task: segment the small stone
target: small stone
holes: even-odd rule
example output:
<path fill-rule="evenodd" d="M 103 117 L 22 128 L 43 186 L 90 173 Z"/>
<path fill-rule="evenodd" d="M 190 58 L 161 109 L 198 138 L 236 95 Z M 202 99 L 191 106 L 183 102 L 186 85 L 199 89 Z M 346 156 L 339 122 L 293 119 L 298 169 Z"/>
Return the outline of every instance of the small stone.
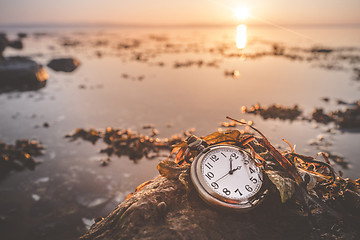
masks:
<path fill-rule="evenodd" d="M 74 58 L 56 58 L 58 59 L 53 59 L 46 65 L 50 68 L 56 71 L 68 72 L 72 72 L 80 65 L 80 61 Z"/>

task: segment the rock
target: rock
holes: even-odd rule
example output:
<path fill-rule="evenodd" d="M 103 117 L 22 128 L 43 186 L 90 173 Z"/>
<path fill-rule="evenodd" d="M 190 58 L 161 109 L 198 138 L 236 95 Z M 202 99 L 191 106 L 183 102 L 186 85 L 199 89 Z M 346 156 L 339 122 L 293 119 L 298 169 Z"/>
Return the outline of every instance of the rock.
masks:
<path fill-rule="evenodd" d="M 56 58 L 58 59 L 53 59 L 46 65 L 50 68 L 56 71 L 71 72 L 72 72 L 80 65 L 80 61 L 74 58 Z"/>
<path fill-rule="evenodd" d="M 139 191 L 135 193 L 118 206 L 109 216 L 96 222 L 81 239 L 84 240 L 143 239 L 256 239 L 355 239 L 360 235 L 355 223 L 346 226 L 336 218 L 323 212 L 320 208 L 313 209 L 313 216 L 317 224 L 317 230 L 313 230 L 308 217 L 297 213 L 293 208 L 294 201 L 282 205 L 279 195 L 273 192 L 258 208 L 246 213 L 237 213 L 216 209 L 205 204 L 197 194 L 192 185 L 188 172 L 183 176 L 182 181 L 176 178 L 159 177 L 148 183 Z M 183 183 L 184 181 L 189 182 L 188 191 Z"/>
<path fill-rule="evenodd" d="M 20 39 L 25 38 L 27 37 L 27 33 L 19 32 L 17 35 Z"/>
<path fill-rule="evenodd" d="M 0 33 L 0 59 L 4 59 L 4 58 L 2 54 L 6 47 L 10 47 L 16 49 L 23 49 L 23 48 L 22 38 L 26 37 L 22 34 L 23 35 L 18 35 L 19 38 L 17 40 L 9 41 L 5 33 Z"/>
<path fill-rule="evenodd" d="M 26 57 L 8 57 L 0 61 L 0 87 L 4 87 L 7 86 L 12 88 L 21 89 L 37 89 L 46 86 L 46 81 L 49 77 L 43 66 L 30 59 Z"/>
<path fill-rule="evenodd" d="M 8 44 L 8 40 L 6 36 L 6 34 L 2 33 L 0 33 L 0 59 L 4 58 L 3 57 L 3 52 L 7 46 Z"/>
<path fill-rule="evenodd" d="M 21 40 L 20 39 L 18 40 L 10 41 L 8 42 L 8 46 L 13 48 L 16 49 L 20 50 L 23 49 L 23 44 Z"/>

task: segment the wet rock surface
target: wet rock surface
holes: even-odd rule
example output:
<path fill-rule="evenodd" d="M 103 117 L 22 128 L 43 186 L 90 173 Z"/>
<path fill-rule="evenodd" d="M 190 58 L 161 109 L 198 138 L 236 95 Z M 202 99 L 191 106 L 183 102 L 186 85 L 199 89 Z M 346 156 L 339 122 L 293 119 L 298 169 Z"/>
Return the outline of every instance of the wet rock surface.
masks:
<path fill-rule="evenodd" d="M 285 204 L 281 204 L 280 198 L 270 186 L 272 194 L 257 208 L 247 213 L 237 213 L 218 210 L 205 204 L 199 197 L 192 186 L 188 170 L 185 169 L 182 178 L 182 182 L 177 178 L 171 178 L 159 177 L 144 184 L 143 188 L 118 206 L 109 216 L 104 219 L 100 218 L 81 239 L 86 240 L 109 239 L 357 239 L 360 233 L 356 225 L 360 215 L 353 212 L 355 216 L 341 220 L 329 215 L 316 206 L 312 206 L 312 212 L 316 227 L 311 224 L 308 217 L 298 214 L 294 209 L 294 202 L 290 201 Z M 348 201 L 359 202 L 359 194 L 349 190 Z M 187 191 L 183 183 L 185 180 L 188 184 L 189 190 Z M 358 204 L 354 207 L 359 210 Z"/>
<path fill-rule="evenodd" d="M 8 57 L 0 61 L 0 92 L 14 89 L 21 90 L 29 90 L 43 88 L 46 84 L 46 80 L 48 79 L 48 75 L 46 71 L 43 66 L 37 63 L 29 58 L 25 57 Z"/>
<path fill-rule="evenodd" d="M 80 61 L 74 58 L 57 58 L 53 59 L 46 65 L 50 68 L 56 71 L 68 72 L 72 72 L 80 65 Z"/>

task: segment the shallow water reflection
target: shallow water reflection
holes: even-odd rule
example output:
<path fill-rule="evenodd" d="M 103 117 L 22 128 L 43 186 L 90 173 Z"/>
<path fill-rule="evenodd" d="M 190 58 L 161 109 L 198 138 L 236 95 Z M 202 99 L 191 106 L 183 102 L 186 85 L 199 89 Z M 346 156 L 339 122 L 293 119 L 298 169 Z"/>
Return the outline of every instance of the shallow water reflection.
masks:
<path fill-rule="evenodd" d="M 244 49 L 246 47 L 247 39 L 247 29 L 246 25 L 242 24 L 241 24 L 237 26 L 236 35 L 236 45 L 238 49 Z"/>
<path fill-rule="evenodd" d="M 196 128 L 195 135 L 204 136 L 216 131 L 227 115 L 239 119 L 252 120 L 257 128 L 263 132 L 276 147 L 288 148 L 281 138 L 297 145 L 296 151 L 313 157 L 320 150 L 342 153 L 354 168 L 344 170 L 345 176 L 357 177 L 360 165 L 357 161 L 360 133 L 342 131 L 333 126 L 298 120 L 263 119 L 259 116 L 241 113 L 241 107 L 260 103 L 265 106 L 276 103 L 288 106 L 298 104 L 305 114 L 310 114 L 314 107 L 323 107 L 326 111 L 337 110 L 336 98 L 351 102 L 359 100 L 359 83 L 353 80 L 359 54 L 360 29 L 305 29 L 304 32 L 317 38 L 325 45 L 348 47 L 354 48 L 335 48 L 329 53 L 324 53 L 323 49 L 311 51 L 314 44 L 267 28 L 247 28 L 241 24 L 235 31 L 235 27 L 198 29 L 194 28 L 164 29 L 120 28 L 98 29 L 22 29 L 30 35 L 25 41 L 25 48 L 21 53 L 44 65 L 53 58 L 65 55 L 78 58 L 83 65 L 71 74 L 47 70 L 50 76 L 46 87 L 34 92 L 13 92 L 0 94 L 0 140 L 9 144 L 18 139 L 38 139 L 45 147 L 45 154 L 37 159 L 44 161 L 32 171 L 15 172 L 0 182 L 0 231 L 6 239 L 53 239 L 75 239 L 85 231 L 91 219 L 100 215 L 105 216 L 139 184 L 157 175 L 156 164 L 163 159 L 143 160 L 133 163 L 127 156 L 113 157 L 107 167 L 100 167 L 100 160 L 106 156 L 98 152 L 107 145 L 100 141 L 94 145 L 80 140 L 71 142 L 63 137 L 77 128 L 103 129 L 107 126 L 124 129 L 130 128 L 145 135 L 152 135 L 151 129 L 143 129 L 144 124 L 152 124 L 158 131 L 158 138 L 167 138 L 191 128 Z M 318 138 L 333 145 L 309 145 L 308 140 Z M 11 50 L 6 52 L 7 56 L 20 54 Z M 328 102 L 323 102 L 322 97 L 328 97 Z M 14 34 L 21 29 L 12 29 Z"/>

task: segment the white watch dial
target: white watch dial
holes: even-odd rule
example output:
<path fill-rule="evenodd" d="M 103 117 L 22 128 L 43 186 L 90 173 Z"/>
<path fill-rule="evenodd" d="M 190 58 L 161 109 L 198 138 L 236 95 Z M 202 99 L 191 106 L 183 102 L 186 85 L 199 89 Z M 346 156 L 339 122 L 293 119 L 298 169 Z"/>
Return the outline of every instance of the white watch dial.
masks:
<path fill-rule="evenodd" d="M 256 166 L 254 161 L 246 154 L 234 148 L 226 147 L 222 147 L 208 151 L 201 162 L 201 174 L 207 185 L 216 193 L 230 200 L 245 200 L 255 195 L 261 188 L 263 180 L 263 174 L 259 167 Z"/>

